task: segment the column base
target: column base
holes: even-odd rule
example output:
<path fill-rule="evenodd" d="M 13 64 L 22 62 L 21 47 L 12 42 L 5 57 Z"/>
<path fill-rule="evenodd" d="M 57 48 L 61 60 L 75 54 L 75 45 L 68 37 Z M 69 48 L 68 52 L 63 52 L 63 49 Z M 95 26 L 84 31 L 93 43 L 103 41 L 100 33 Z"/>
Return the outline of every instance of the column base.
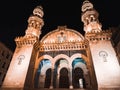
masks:
<path fill-rule="evenodd" d="M 69 85 L 69 89 L 73 89 L 73 88 L 72 84 L 70 87 Z"/>
<path fill-rule="evenodd" d="M 53 89 L 53 86 L 50 86 L 49 89 Z"/>

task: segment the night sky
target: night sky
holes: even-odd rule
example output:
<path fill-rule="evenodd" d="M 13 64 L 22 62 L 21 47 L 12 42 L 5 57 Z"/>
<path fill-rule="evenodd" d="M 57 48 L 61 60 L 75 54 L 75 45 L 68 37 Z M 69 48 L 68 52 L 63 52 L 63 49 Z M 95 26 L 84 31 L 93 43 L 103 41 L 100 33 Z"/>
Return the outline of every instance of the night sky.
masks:
<path fill-rule="evenodd" d="M 42 29 L 42 33 L 41 38 L 46 34 L 52 30 L 54 30 L 58 27 L 56 26 L 62 26 L 66 25 L 69 28 L 74 29 L 78 31 L 84 35 L 83 28 L 83 24 L 81 21 L 81 10 L 82 2 L 85 0 L 2 0 L 0 3 L 0 41 L 4 43 L 7 47 L 14 51 L 15 47 L 16 46 L 14 41 L 15 37 L 19 36 L 23 36 L 25 35 L 25 31 L 27 28 L 27 20 L 32 13 L 33 9 L 37 6 L 40 5 L 43 7 L 44 13 L 44 17 L 43 17 L 45 25 L 44 25 Z M 120 25 L 120 5 L 119 0 L 91 0 L 89 1 L 93 3 L 95 9 L 99 12 L 99 20 L 102 24 L 102 28 L 106 30 L 107 29 L 110 27 L 116 27 Z"/>

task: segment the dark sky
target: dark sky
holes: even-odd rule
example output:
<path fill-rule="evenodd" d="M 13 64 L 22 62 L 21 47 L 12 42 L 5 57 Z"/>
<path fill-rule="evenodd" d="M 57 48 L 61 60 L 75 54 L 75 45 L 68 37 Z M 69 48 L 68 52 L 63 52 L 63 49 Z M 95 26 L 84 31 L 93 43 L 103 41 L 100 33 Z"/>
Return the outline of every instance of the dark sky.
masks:
<path fill-rule="evenodd" d="M 44 13 L 44 17 L 43 17 L 45 24 L 42 29 L 42 33 L 41 37 L 42 37 L 47 33 L 57 28 L 57 26 L 65 25 L 69 28 L 75 29 L 76 30 L 83 34 L 84 34 L 83 29 L 83 24 L 81 21 L 81 10 L 82 2 L 85 0 L 2 0 L 0 3 L 0 41 L 4 43 L 7 47 L 14 51 L 15 47 L 15 43 L 14 41 L 15 37 L 19 36 L 23 36 L 25 33 L 26 28 L 27 30 L 27 20 L 32 13 L 33 9 L 37 6 L 40 5 L 43 7 Z M 120 5 L 119 0 L 91 0 L 89 1 L 93 3 L 95 9 L 99 12 L 99 21 L 102 23 L 103 29 L 107 29 L 110 27 L 118 27 L 116 26 L 120 25 Z"/>

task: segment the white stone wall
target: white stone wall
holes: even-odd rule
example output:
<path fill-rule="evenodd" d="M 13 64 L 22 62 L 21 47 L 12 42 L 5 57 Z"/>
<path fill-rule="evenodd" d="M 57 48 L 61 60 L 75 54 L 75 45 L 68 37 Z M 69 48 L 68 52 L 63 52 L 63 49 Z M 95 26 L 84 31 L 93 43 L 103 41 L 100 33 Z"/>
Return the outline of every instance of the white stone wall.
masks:
<path fill-rule="evenodd" d="M 4 81 L 2 87 L 15 87 L 13 88 L 17 87 L 15 88 L 20 88 L 24 87 L 24 84 L 26 76 L 28 69 L 29 64 L 32 51 L 33 47 L 34 46 L 24 46 L 20 48 L 16 48 L 16 49 L 11 62 L 10 65 L 10 66 L 7 73 Z"/>
<path fill-rule="evenodd" d="M 99 88 L 103 88 L 107 87 L 107 88 L 111 87 L 109 88 L 114 87 L 120 87 L 120 67 L 117 59 L 116 54 L 112 46 L 110 41 L 104 40 L 102 41 L 96 42 L 92 42 L 90 43 L 90 47 L 92 55 L 93 61 L 94 66 L 97 79 L 98 85 Z M 99 52 L 103 52 L 102 54 Z M 106 55 L 103 54 L 106 53 Z"/>

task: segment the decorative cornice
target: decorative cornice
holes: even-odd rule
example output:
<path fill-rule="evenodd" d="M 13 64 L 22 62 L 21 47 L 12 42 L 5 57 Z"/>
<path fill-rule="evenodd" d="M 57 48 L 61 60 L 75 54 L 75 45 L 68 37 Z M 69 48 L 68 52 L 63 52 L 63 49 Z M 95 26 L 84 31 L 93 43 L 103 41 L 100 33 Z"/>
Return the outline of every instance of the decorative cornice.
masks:
<path fill-rule="evenodd" d="M 41 41 L 39 48 L 40 51 L 56 51 L 69 50 L 79 50 L 88 48 L 88 44 L 89 45 L 87 40 L 83 41 L 79 41 L 71 42 L 57 43 L 42 43 Z"/>
<path fill-rule="evenodd" d="M 15 38 L 15 40 L 17 47 L 20 47 L 26 45 L 34 45 L 36 41 L 37 43 L 38 39 L 38 38 L 34 36 L 25 36 L 23 37 L 19 37 Z"/>
<path fill-rule="evenodd" d="M 94 32 L 94 31 L 86 33 L 85 36 L 85 38 L 89 40 L 90 41 L 94 41 L 107 40 L 111 40 L 112 33 L 111 30 L 104 30 L 100 32 Z"/>

